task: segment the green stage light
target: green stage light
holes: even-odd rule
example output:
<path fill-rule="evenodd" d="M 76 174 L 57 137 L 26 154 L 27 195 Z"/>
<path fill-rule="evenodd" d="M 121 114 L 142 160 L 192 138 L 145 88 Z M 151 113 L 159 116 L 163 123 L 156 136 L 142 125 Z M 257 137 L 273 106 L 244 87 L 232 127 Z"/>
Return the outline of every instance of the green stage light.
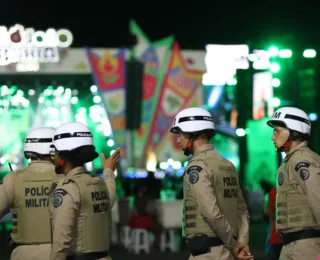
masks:
<path fill-rule="evenodd" d="M 272 73 L 276 73 L 280 71 L 280 65 L 278 63 L 272 62 L 274 63 L 271 63 L 269 68 Z"/>
<path fill-rule="evenodd" d="M 316 51 L 312 49 L 306 49 L 305 51 L 304 49 L 303 56 L 306 58 L 312 58 L 316 57 Z"/>
<path fill-rule="evenodd" d="M 281 103 L 281 100 L 279 98 L 275 97 L 273 99 L 272 97 L 271 103 L 273 107 L 279 107 Z"/>
<path fill-rule="evenodd" d="M 282 49 L 284 50 L 280 50 L 279 53 L 279 57 L 282 58 L 291 58 L 292 56 L 292 51 L 289 49 Z"/>
<path fill-rule="evenodd" d="M 279 87 L 281 83 L 281 81 L 277 78 L 273 78 L 272 81 L 272 86 L 275 87 Z"/>
<path fill-rule="evenodd" d="M 279 49 L 277 47 L 273 46 L 268 49 L 268 54 L 269 52 L 270 57 L 274 57 L 278 56 L 279 52 Z"/>

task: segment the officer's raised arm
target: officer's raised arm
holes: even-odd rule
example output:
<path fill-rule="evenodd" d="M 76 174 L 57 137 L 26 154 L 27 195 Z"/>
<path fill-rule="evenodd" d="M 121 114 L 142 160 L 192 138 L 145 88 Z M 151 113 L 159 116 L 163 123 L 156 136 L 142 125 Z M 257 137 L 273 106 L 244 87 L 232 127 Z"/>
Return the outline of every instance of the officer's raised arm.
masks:
<path fill-rule="evenodd" d="M 105 159 L 105 158 L 104 154 L 101 154 L 101 162 L 104 170 L 103 173 L 103 178 L 108 190 L 111 208 L 112 208 L 116 199 L 116 188 L 114 170 L 115 172 L 118 163 L 120 159 L 120 148 L 117 148 L 114 152 L 109 158 Z"/>
<path fill-rule="evenodd" d="M 50 207 L 54 207 L 51 209 L 52 215 L 52 228 L 53 234 L 52 249 L 51 253 L 50 260 L 63 260 L 67 259 L 70 249 L 72 245 L 73 237 L 73 233 L 75 229 L 76 220 L 77 212 L 79 208 L 80 195 L 76 184 L 68 180 L 68 183 L 64 183 L 55 190 L 51 198 L 53 203 L 50 203 Z"/>
<path fill-rule="evenodd" d="M 222 213 L 217 203 L 217 199 L 213 189 L 212 188 L 212 182 L 209 177 L 208 170 L 205 164 L 200 161 L 197 161 L 188 166 L 187 174 L 189 175 L 189 182 L 194 195 L 198 205 L 200 213 L 205 221 L 206 221 L 211 228 L 223 242 L 225 246 L 232 250 L 236 245 L 236 241 L 233 237 L 234 231 L 228 221 Z"/>

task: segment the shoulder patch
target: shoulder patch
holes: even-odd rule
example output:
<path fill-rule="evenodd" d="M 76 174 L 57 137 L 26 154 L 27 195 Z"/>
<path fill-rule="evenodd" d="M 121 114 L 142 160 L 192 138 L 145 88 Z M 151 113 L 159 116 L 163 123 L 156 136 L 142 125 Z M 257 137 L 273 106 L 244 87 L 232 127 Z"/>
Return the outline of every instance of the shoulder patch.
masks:
<path fill-rule="evenodd" d="M 295 169 L 298 173 L 299 169 L 304 168 L 309 168 L 310 164 L 311 163 L 305 162 L 300 162 L 296 164 Z"/>
<path fill-rule="evenodd" d="M 58 194 L 54 196 L 53 200 L 53 204 L 54 208 L 58 208 L 63 202 L 63 198 L 62 195 Z"/>
<path fill-rule="evenodd" d="M 281 185 L 283 184 L 284 180 L 284 174 L 281 172 L 278 176 L 278 185 L 282 186 Z"/>
<path fill-rule="evenodd" d="M 189 176 L 189 180 L 191 184 L 193 184 L 197 183 L 199 179 L 199 175 L 198 172 L 194 171 L 190 173 Z"/>
<path fill-rule="evenodd" d="M 310 174 L 308 170 L 306 169 L 301 169 L 299 172 L 300 178 L 303 180 L 307 180 L 309 178 Z"/>
<path fill-rule="evenodd" d="M 199 178 L 199 174 L 202 170 L 203 168 L 197 165 L 195 165 L 190 167 L 189 167 L 186 172 L 189 176 L 189 182 L 192 184 L 194 184 L 198 182 Z"/>
<path fill-rule="evenodd" d="M 62 189 L 58 189 L 54 191 L 54 195 L 58 195 L 63 196 L 67 195 L 68 193 L 66 190 Z"/>
<path fill-rule="evenodd" d="M 187 173 L 188 175 L 193 172 L 201 173 L 199 172 L 201 172 L 203 168 L 199 166 L 195 165 L 193 166 L 192 166 L 187 169 Z"/>

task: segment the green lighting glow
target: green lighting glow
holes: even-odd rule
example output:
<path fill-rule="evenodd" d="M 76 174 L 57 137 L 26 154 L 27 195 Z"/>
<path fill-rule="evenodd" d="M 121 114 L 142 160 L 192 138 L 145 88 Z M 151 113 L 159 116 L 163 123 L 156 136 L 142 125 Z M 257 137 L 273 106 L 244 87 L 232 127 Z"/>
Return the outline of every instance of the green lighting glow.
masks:
<path fill-rule="evenodd" d="M 12 86 L 2 85 L 0 88 L 0 120 L 7 124 L 1 124 L 0 133 L 2 137 L 0 153 L 0 178 L 9 171 L 8 166 L 9 161 L 12 165 L 14 170 L 25 166 L 28 162 L 24 157 L 23 153 L 24 145 L 24 140 L 30 128 L 41 127 L 50 127 L 55 128 L 64 123 L 77 121 L 86 124 L 93 133 L 95 146 L 98 153 L 104 152 L 108 157 L 113 147 L 114 142 L 112 136 L 111 126 L 101 101 L 101 97 L 95 93 L 91 92 L 89 86 L 86 88 L 81 87 L 74 89 L 67 86 L 60 86 L 56 87 L 48 86 L 44 86 L 40 88 L 29 86 Z M 102 166 L 99 157 L 90 165 L 94 169 L 101 169 Z"/>

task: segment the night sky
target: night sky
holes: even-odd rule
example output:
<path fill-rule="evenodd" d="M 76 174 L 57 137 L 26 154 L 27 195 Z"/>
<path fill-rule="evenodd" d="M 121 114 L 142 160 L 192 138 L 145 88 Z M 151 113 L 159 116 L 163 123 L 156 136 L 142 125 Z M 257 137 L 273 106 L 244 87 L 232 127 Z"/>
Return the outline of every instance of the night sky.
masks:
<path fill-rule="evenodd" d="M 184 49 L 203 49 L 207 43 L 234 44 L 244 43 L 261 47 L 276 42 L 281 42 L 285 45 L 295 45 L 316 48 L 320 43 L 320 8 L 315 4 L 310 4 L 306 1 L 299 5 L 292 1 L 265 2 L 255 1 L 198 1 L 136 1 L 128 0 L 129 5 L 124 1 L 51 1 L 28 1 L 2 0 L 0 24 L 10 26 L 19 23 L 27 27 L 33 27 L 38 30 L 45 30 L 49 27 L 69 29 L 74 35 L 73 47 L 82 47 L 86 45 L 92 47 L 120 47 L 128 45 L 130 38 L 128 28 L 130 18 L 135 19 L 138 24 L 153 41 L 174 34 L 176 39 Z M 32 7 L 28 6 L 30 2 L 34 3 Z"/>

